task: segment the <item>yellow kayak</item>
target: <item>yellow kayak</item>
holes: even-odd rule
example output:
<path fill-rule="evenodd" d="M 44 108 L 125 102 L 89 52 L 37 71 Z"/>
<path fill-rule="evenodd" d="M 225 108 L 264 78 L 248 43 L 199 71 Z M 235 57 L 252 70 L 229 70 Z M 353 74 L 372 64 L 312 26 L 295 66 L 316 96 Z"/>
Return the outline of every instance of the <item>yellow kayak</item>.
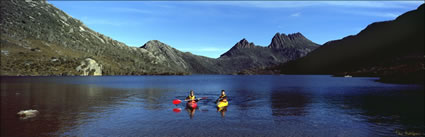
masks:
<path fill-rule="evenodd" d="M 220 101 L 217 103 L 217 107 L 224 107 L 228 106 L 228 101 Z"/>

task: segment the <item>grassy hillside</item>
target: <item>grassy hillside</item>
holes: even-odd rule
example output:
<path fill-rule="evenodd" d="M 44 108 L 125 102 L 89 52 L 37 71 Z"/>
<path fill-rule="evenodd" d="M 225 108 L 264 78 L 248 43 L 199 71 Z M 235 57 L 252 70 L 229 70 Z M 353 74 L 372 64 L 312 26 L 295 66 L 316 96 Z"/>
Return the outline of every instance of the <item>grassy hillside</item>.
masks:
<path fill-rule="evenodd" d="M 71 17 L 62 11 L 49 4 L 45 1 L 18 1 L 6 0 L 1 2 L 1 7 L 0 11 L 2 16 L 0 21 L 1 33 L 2 66 L 1 71 L 1 75 L 74 75 L 78 74 L 74 69 L 79 65 L 81 60 L 88 57 L 92 58 L 104 66 L 103 75 L 131 75 L 154 74 L 183 74 L 188 72 L 182 71 L 177 71 L 171 66 L 167 66 L 166 63 L 160 63 L 159 59 L 146 50 L 141 48 L 129 47 L 124 44 L 94 31 L 87 27 L 80 21 Z M 52 65 L 52 59 L 60 59 L 61 62 L 56 62 Z"/>

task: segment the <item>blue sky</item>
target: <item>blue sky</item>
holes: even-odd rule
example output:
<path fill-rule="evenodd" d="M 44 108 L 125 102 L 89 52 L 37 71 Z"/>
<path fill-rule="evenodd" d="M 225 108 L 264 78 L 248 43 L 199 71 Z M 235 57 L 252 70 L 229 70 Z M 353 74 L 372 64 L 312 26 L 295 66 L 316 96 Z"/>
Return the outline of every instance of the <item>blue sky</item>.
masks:
<path fill-rule="evenodd" d="M 159 40 L 181 51 L 187 51 L 200 55 L 216 58 L 229 49 L 237 42 L 243 38 L 258 45 L 265 46 L 269 45 L 273 36 L 278 32 L 287 34 L 300 32 L 309 39 L 319 44 L 356 34 L 372 22 L 391 20 L 406 12 L 417 8 L 424 1 L 48 1 L 53 5 L 67 13 L 71 16 L 80 20 L 91 29 L 131 46 L 141 46 L 149 40 Z"/>

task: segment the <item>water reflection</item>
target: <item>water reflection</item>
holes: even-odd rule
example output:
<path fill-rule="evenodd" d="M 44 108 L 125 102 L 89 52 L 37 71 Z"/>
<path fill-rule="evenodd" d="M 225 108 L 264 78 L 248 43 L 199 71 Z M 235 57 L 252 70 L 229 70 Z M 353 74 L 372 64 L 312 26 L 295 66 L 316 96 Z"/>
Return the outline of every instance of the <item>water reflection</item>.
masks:
<path fill-rule="evenodd" d="M 409 135 L 417 135 L 421 136 L 425 135 L 424 116 L 424 92 L 419 90 L 420 91 L 396 91 L 377 92 L 373 94 L 359 94 L 355 96 L 350 95 L 344 96 L 340 108 L 349 111 L 348 114 L 355 115 L 364 115 L 368 123 L 374 123 L 374 126 L 383 136 L 387 134 L 395 134 L 404 136 Z M 394 126 L 399 125 L 401 126 Z"/>
<path fill-rule="evenodd" d="M 140 101 L 145 109 L 152 110 L 156 110 L 163 109 L 164 107 L 163 103 L 164 101 L 168 101 L 166 97 L 165 96 L 169 90 L 158 88 L 148 88 L 144 89 L 138 89 L 130 90 L 129 92 L 133 93 L 128 97 L 135 97 L 133 98 L 137 101 Z"/>
<path fill-rule="evenodd" d="M 190 119 L 194 119 L 193 118 L 195 114 L 195 112 L 197 108 L 192 108 L 186 107 L 185 110 L 187 111 L 190 118 Z"/>
<path fill-rule="evenodd" d="M 225 116 L 225 114 L 227 110 L 227 106 L 225 107 L 217 107 L 217 113 L 218 111 L 223 119 Z"/>
<path fill-rule="evenodd" d="M 305 108 L 307 104 L 311 102 L 309 97 L 307 97 L 307 94 L 300 91 L 296 89 L 294 89 L 290 91 L 272 91 L 270 98 L 272 111 L 272 115 L 275 116 L 279 117 L 284 116 L 297 116 L 304 115 L 306 114 L 306 110 Z"/>
<path fill-rule="evenodd" d="M 8 83 L 8 79 L 2 78 L 1 89 L 2 96 L 1 97 L 1 136 L 25 136 L 29 135 L 36 136 L 45 136 L 49 133 L 60 132 L 76 126 L 81 122 L 92 117 L 91 113 L 98 113 L 113 105 L 120 105 L 118 103 L 126 93 L 123 91 L 105 89 L 94 86 L 80 85 L 65 85 L 53 83 L 23 82 L 13 82 Z M 35 117 L 23 120 L 21 120 L 16 114 L 20 111 L 29 109 L 39 110 L 39 114 Z"/>
<path fill-rule="evenodd" d="M 131 77 L 74 77 L 22 78 L 2 79 L 1 86 L 1 136 L 173 136 L 320 136 L 385 136 L 408 135 L 423 135 L 424 125 L 424 98 L 423 87 L 376 83 L 373 79 L 361 78 L 354 78 L 346 79 L 327 76 L 227 76 L 165 76 Z M 190 88 L 197 89 L 196 93 L 198 97 L 209 97 L 198 102 L 199 109 L 185 109 L 186 103 L 172 104 L 172 99 L 184 99 Z M 215 100 L 218 96 L 221 89 L 226 89 L 231 105 L 227 108 L 216 108 Z M 16 113 L 28 109 L 38 109 L 41 113 L 35 117 L 24 120 L 20 120 Z M 410 88 L 416 91 L 405 90 Z"/>
<path fill-rule="evenodd" d="M 173 112 L 178 113 L 182 112 L 181 111 L 181 108 L 173 108 Z"/>

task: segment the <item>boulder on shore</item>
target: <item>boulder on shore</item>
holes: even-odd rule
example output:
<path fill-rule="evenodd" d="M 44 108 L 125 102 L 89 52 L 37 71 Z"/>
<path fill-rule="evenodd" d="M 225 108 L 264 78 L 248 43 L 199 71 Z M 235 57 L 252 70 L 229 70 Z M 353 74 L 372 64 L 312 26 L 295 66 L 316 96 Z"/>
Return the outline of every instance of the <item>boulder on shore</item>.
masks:
<path fill-rule="evenodd" d="M 23 110 L 17 113 L 17 115 L 19 115 L 21 119 L 26 119 L 36 117 L 39 112 L 38 110 L 34 110 L 30 109 L 31 110 Z"/>
<path fill-rule="evenodd" d="M 85 60 L 81 61 L 81 65 L 80 65 L 75 69 L 79 72 L 82 72 L 81 76 L 101 76 L 102 74 L 102 65 L 99 64 L 94 60 L 90 58 L 86 58 Z"/>

